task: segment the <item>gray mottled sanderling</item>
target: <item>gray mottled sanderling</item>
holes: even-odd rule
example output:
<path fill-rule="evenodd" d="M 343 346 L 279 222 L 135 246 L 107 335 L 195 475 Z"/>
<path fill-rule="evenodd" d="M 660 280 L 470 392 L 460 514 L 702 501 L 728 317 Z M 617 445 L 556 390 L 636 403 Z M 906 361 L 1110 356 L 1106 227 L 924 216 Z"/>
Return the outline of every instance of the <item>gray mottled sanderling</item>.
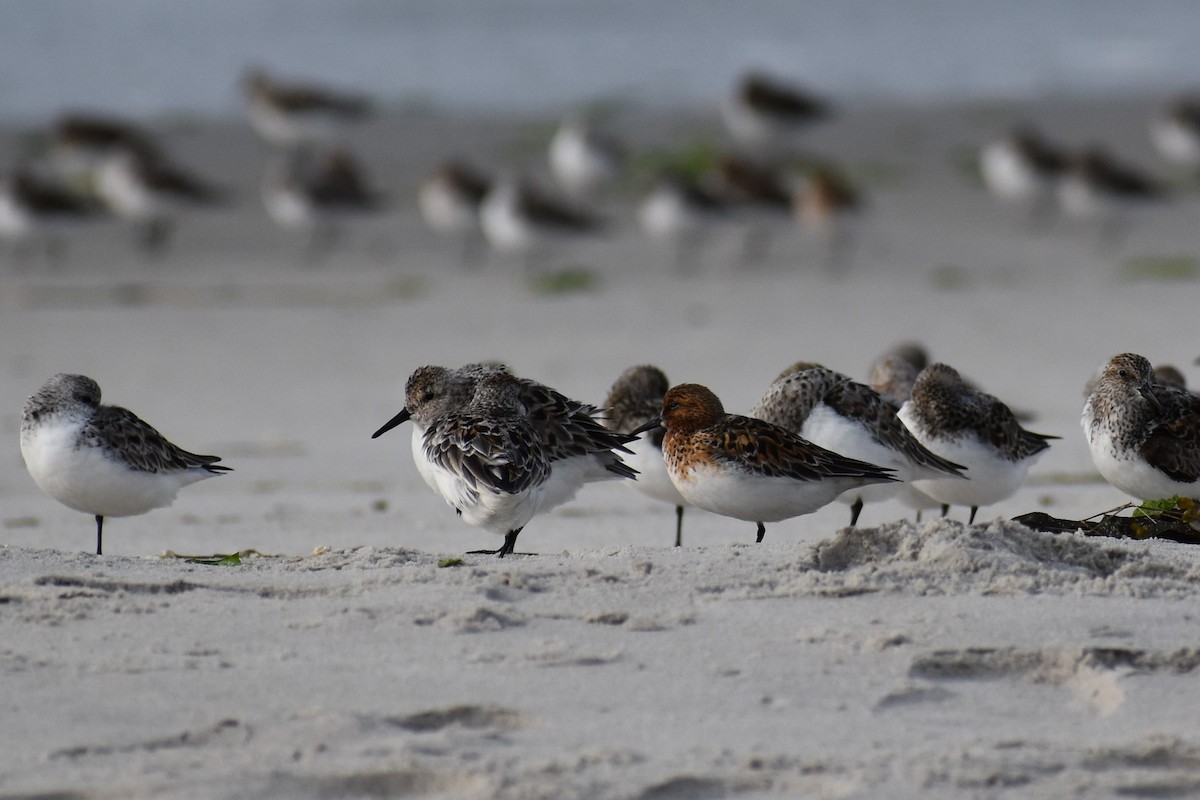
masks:
<path fill-rule="evenodd" d="M 971 508 L 969 521 L 973 522 L 978 508 L 1008 498 L 1023 484 L 1030 465 L 1049 447 L 1049 441 L 1060 437 L 1034 433 L 1024 430 L 1008 406 L 989 394 L 969 387 L 956 370 L 942 363 L 935 363 L 923 370 L 916 380 L 911 397 L 900 409 L 900 418 L 917 439 L 932 452 L 966 467 L 968 480 L 953 478 L 922 479 L 913 481 L 914 486 L 943 504 L 943 512 L 951 505 L 965 505 Z"/>
<path fill-rule="evenodd" d="M 1081 421 L 1095 465 L 1103 477 L 1115 487 L 1141 500 L 1165 498 L 1177 495 L 1197 498 L 1200 493 L 1200 399 L 1183 388 L 1156 381 L 1150 362 L 1140 355 L 1125 353 L 1109 359 L 1084 406 Z"/>
<path fill-rule="evenodd" d="M 767 422 L 755 418 L 727 414 L 714 392 L 699 384 L 680 384 L 670 389 L 664 397 L 660 416 L 634 430 L 642 434 L 661 425 L 667 430 L 663 442 L 664 459 L 673 483 L 688 503 L 715 513 L 757 523 L 757 541 L 763 540 L 766 522 L 775 522 L 816 511 L 847 490 L 861 485 L 895 481 L 891 470 L 834 453 Z"/>
<path fill-rule="evenodd" d="M 871 388 L 844 375 L 815 364 L 797 363 L 779 376 L 750 411 L 750 415 L 782 427 L 815 444 L 842 455 L 894 470 L 898 480 L 908 482 L 921 478 L 963 478 L 963 467 L 930 451 L 918 441 L 898 418 L 899 406 L 885 399 Z M 855 525 L 865 502 L 881 501 L 898 495 L 906 485 L 898 482 L 867 485 L 850 489 L 837 498 L 851 506 L 851 526 Z"/>
<path fill-rule="evenodd" d="M 670 386 L 667 378 L 660 368 L 648 365 L 639 365 L 626 369 L 613 384 L 606 399 L 605 423 L 612 429 L 627 434 L 658 417 L 662 409 L 662 400 Z M 665 465 L 662 447 L 664 431 L 659 427 L 627 445 L 631 453 L 624 457 L 625 462 L 638 472 L 637 480 L 629 485 L 650 497 L 674 505 L 676 513 L 675 547 L 681 546 L 684 509 L 688 504 L 673 483 Z"/>
<path fill-rule="evenodd" d="M 188 453 L 167 440 L 159 432 L 123 407 L 100 405 L 101 393 L 96 381 L 81 375 L 56 374 L 24 403 L 20 442 L 23 459 L 36 484 L 50 497 L 71 508 L 96 517 L 97 555 L 101 554 L 104 518 L 137 515 L 171 504 L 182 487 L 232 469 L 218 464 L 220 457 Z"/>
<path fill-rule="evenodd" d="M 881 354 L 873 361 L 868 370 L 868 384 L 877 392 L 898 404 L 908 400 L 917 376 L 929 363 L 928 354 L 924 346 L 916 342 L 902 342 Z"/>
<path fill-rule="evenodd" d="M 465 522 L 505 536 L 503 545 L 495 551 L 474 551 L 504 556 L 513 552 L 518 535 L 531 518 L 540 510 L 551 472 L 551 462 L 537 432 L 527 418 L 516 381 L 505 373 L 498 371 L 476 380 L 470 401 L 464 406 L 452 408 L 433 419 L 423 438 L 423 453 L 438 493 L 455 508 Z"/>
<path fill-rule="evenodd" d="M 518 513 L 545 511 L 572 499 L 584 484 L 600 480 L 636 477 L 636 472 L 623 462 L 619 453 L 629 453 L 625 446 L 636 438 L 608 430 L 598 420 L 602 409 L 568 398 L 549 387 L 529 379 L 514 377 L 503 367 L 475 363 L 456 370 L 425 366 L 413 373 L 406 388 L 406 407 L 374 433 L 373 439 L 411 418 L 414 422 L 413 454 L 422 477 L 449 503 L 457 508 L 468 522 L 495 530 L 495 525 L 467 515 L 458 504 L 465 497 L 456 491 L 459 484 L 444 478 L 444 457 L 434 455 L 446 447 L 439 440 L 447 437 L 453 443 L 458 435 L 444 420 L 472 403 L 486 379 L 489 392 L 514 396 L 522 418 L 536 437 L 538 458 L 544 457 L 550 469 Z M 519 530 L 505 530 L 506 542 L 496 555 L 510 554 Z M 530 468 L 540 469 L 534 461 Z"/>

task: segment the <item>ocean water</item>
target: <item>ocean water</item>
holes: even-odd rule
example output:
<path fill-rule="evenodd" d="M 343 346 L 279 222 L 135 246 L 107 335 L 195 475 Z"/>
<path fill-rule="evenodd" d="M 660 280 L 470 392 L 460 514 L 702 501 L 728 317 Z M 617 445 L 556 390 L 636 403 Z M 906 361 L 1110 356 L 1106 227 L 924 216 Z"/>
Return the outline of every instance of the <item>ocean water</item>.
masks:
<path fill-rule="evenodd" d="M 445 0 L 0 0 L 0 118 L 36 120 L 68 109 L 86 108 L 136 116 L 169 114 L 232 115 L 239 112 L 237 80 L 248 65 L 364 91 L 385 104 L 426 103 L 465 109 L 554 109 L 619 98 L 647 103 L 700 104 L 722 97 L 737 75 L 752 66 L 780 74 L 831 96 L 921 101 L 970 97 L 1020 97 L 1061 92 L 1170 91 L 1200 85 L 1200 4 L 1192 0 L 1002 0 Z"/>

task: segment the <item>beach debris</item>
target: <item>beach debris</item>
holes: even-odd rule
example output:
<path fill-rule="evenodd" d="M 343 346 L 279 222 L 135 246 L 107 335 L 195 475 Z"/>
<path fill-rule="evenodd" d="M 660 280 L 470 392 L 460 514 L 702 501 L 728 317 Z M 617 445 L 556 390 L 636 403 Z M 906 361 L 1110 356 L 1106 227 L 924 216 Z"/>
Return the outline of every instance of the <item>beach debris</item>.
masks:
<path fill-rule="evenodd" d="M 1189 544 L 1200 544 L 1200 505 L 1192 498 L 1174 496 L 1170 498 L 1146 501 L 1139 505 L 1128 503 L 1081 520 L 1059 519 L 1041 511 L 1016 516 L 1013 520 L 1035 530 L 1053 533 L 1082 533 L 1086 536 L 1101 536 L 1113 538 L 1147 539 L 1158 538 Z M 1121 512 L 1133 508 L 1131 516 L 1118 516 Z"/>

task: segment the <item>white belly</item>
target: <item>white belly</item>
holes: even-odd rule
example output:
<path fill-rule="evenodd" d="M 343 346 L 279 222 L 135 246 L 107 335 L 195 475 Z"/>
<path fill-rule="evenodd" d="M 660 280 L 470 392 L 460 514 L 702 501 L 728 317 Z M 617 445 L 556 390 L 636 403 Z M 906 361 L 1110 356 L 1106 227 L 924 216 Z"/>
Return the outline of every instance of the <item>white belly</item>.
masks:
<path fill-rule="evenodd" d="M 182 487 L 214 475 L 207 470 L 196 469 L 157 473 L 133 470 L 100 447 L 74 447 L 77 427 L 73 425 L 48 423 L 21 434 L 21 449 L 28 471 L 36 483 L 47 495 L 73 509 L 90 514 L 110 517 L 137 515 L 171 504 Z"/>
<path fill-rule="evenodd" d="M 476 231 L 479 226 L 478 214 L 476 207 L 439 182 L 430 182 L 421 187 L 418 197 L 419 208 L 423 218 L 429 226 L 440 233 L 451 235 L 459 235 Z"/>
<path fill-rule="evenodd" d="M 1109 435 L 1098 432 L 1094 434 L 1089 433 L 1089 444 L 1094 464 L 1104 479 L 1117 488 L 1140 500 L 1150 500 L 1168 498 L 1177 495 L 1195 498 L 1200 496 L 1200 482 L 1186 483 L 1174 480 L 1133 453 L 1119 455 L 1115 453 Z"/>
<path fill-rule="evenodd" d="M 909 461 L 896 451 L 878 443 L 861 424 L 850 421 L 838 414 L 823 403 L 818 403 L 809 414 L 800 432 L 801 436 L 818 445 L 841 455 L 896 470 L 896 477 L 906 481 L 912 470 Z M 898 494 L 905 484 L 897 482 L 858 486 L 837 498 L 850 505 L 861 499 L 864 503 L 888 499 Z"/>
<path fill-rule="evenodd" d="M 833 501 L 840 493 L 858 484 L 860 479 L 835 478 L 816 481 L 804 481 L 781 477 L 768 477 L 708 467 L 701 467 L 692 470 L 685 480 L 673 475 L 674 482 L 681 494 L 691 505 L 722 515 L 751 522 L 775 522 L 813 512 Z"/>
<path fill-rule="evenodd" d="M 633 454 L 621 454 L 625 463 L 639 472 L 635 480 L 626 482 L 629 486 L 652 498 L 677 506 L 688 505 L 686 501 L 672 482 L 666 468 L 661 449 L 656 446 L 644 436 L 626 446 Z"/>
<path fill-rule="evenodd" d="M 481 487 L 476 492 L 460 477 L 439 467 L 432 467 L 438 493 L 460 511 L 462 519 L 470 525 L 503 535 L 523 528 L 541 508 L 545 485 L 540 485 L 518 494 L 493 492 Z"/>
<path fill-rule="evenodd" d="M 1016 201 L 1033 200 L 1050 188 L 1048 182 L 1006 141 L 986 146 L 981 155 L 980 166 L 983 179 L 991 192 L 1002 199 Z"/>

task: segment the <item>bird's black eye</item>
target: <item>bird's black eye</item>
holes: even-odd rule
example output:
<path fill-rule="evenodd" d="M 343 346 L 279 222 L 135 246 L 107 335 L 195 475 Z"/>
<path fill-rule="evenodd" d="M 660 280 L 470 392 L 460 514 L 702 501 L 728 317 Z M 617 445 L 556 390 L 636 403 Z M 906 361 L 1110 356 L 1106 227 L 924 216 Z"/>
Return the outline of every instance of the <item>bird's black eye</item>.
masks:
<path fill-rule="evenodd" d="M 1128 371 L 1124 369 L 1118 369 L 1118 376 L 1123 379 L 1128 378 L 1129 376 Z"/>
<path fill-rule="evenodd" d="M 435 399 L 435 393 L 431 391 L 427 391 L 421 395 L 421 403 L 429 402 Z"/>
<path fill-rule="evenodd" d="M 679 408 L 679 403 L 676 401 L 671 401 L 667 406 L 667 410 L 674 410 Z"/>

